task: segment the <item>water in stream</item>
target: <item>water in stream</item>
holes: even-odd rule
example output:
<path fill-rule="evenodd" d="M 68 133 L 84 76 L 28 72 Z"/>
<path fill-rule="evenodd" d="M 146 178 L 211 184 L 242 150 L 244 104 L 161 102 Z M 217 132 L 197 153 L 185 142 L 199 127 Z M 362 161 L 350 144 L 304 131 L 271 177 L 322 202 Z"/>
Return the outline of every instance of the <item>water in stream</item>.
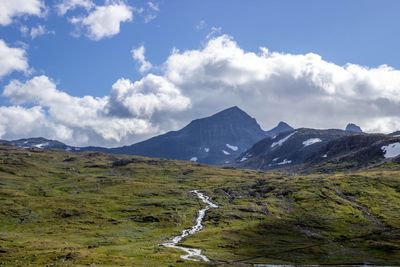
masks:
<path fill-rule="evenodd" d="M 204 255 L 200 249 L 190 248 L 178 245 L 183 239 L 200 231 L 203 227 L 202 222 L 204 219 L 207 210 L 211 208 L 218 208 L 218 206 L 211 202 L 210 198 L 197 190 L 193 190 L 189 192 L 193 192 L 204 204 L 206 204 L 205 208 L 199 210 L 198 215 L 196 219 L 196 224 L 192 228 L 183 230 L 180 235 L 174 237 L 169 241 L 162 243 L 163 246 L 178 249 L 183 251 L 187 254 L 181 256 L 182 259 L 196 261 L 203 261 L 207 262 L 210 260 Z"/>

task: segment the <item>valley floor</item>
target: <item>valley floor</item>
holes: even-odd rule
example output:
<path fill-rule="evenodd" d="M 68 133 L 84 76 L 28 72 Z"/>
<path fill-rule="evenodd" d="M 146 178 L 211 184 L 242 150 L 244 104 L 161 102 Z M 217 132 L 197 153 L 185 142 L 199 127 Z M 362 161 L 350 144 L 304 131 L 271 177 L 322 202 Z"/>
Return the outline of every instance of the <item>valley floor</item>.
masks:
<path fill-rule="evenodd" d="M 231 266 L 261 263 L 274 264 L 355 264 L 400 265 L 400 165 L 392 163 L 373 169 L 350 173 L 340 172 L 328 174 L 317 173 L 302 175 L 217 168 L 183 162 L 118 156 L 95 153 L 69 153 L 52 151 L 40 152 L 0 146 L 0 266 L 23 266 L 30 265 L 65 266 L 102 265 L 123 266 L 200 266 L 211 264 Z M 183 242 L 183 246 L 198 248 L 210 259 L 210 263 L 185 261 L 180 258 L 182 251 L 159 245 L 192 226 L 199 210 L 205 205 L 189 191 L 199 189 L 207 194 L 220 208 L 208 210 L 204 222 L 205 228 Z"/>

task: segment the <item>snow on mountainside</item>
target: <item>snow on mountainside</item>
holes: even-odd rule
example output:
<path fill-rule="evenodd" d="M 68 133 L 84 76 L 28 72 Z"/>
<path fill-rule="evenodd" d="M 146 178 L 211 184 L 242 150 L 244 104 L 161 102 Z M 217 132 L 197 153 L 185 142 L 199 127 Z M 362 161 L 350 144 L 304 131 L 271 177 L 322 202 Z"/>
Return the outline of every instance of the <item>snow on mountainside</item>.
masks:
<path fill-rule="evenodd" d="M 278 136 L 274 139 L 266 138 L 256 144 L 237 158 L 235 164 L 236 167 L 245 168 L 260 169 L 265 170 L 279 168 L 299 169 L 304 170 L 329 163 L 338 168 L 357 168 L 374 164 L 378 164 L 383 162 L 387 159 L 391 159 L 400 156 L 400 138 L 382 134 L 372 134 L 358 133 L 340 130 L 324 130 L 306 129 L 302 128 L 290 133 L 285 133 Z M 322 171 L 326 167 L 321 167 Z M 276 139 L 280 141 L 273 141 Z"/>
<path fill-rule="evenodd" d="M 276 142 L 274 142 L 271 144 L 271 148 L 273 148 L 277 146 L 280 146 L 285 142 L 291 137 L 295 134 L 296 134 L 296 131 L 295 131 L 291 133 L 285 137 L 280 140 Z M 274 137 L 273 139 L 275 139 Z"/>
<path fill-rule="evenodd" d="M 168 132 L 168 133 L 154 137 L 142 142 L 128 146 L 110 149 L 108 151 L 113 153 L 138 155 L 163 158 L 185 160 L 189 160 L 196 158 L 198 163 L 216 164 L 223 165 L 233 161 L 238 156 L 254 144 L 266 136 L 265 132 L 261 128 L 256 121 L 242 110 L 235 106 L 227 109 L 205 118 L 194 120 L 185 127 L 177 131 Z"/>
<path fill-rule="evenodd" d="M 36 137 L 38 138 L 31 138 L 21 139 L 10 141 L 2 141 L 3 144 L 11 145 L 23 148 L 31 148 L 44 150 L 47 149 L 56 149 L 70 151 L 77 150 L 77 148 L 70 146 L 55 140 L 51 140 L 40 137 Z"/>
<path fill-rule="evenodd" d="M 309 146 L 316 143 L 321 142 L 323 141 L 319 138 L 311 138 L 303 142 L 304 147 L 305 146 Z"/>
<path fill-rule="evenodd" d="M 400 155 L 400 143 L 398 142 L 394 143 L 392 143 L 381 147 L 381 148 L 384 153 L 384 157 L 387 158 L 392 158 L 396 157 Z"/>
<path fill-rule="evenodd" d="M 239 149 L 237 148 L 239 147 L 235 146 L 229 144 L 226 144 L 227 147 L 234 151 L 237 151 Z"/>
<path fill-rule="evenodd" d="M 167 133 L 130 146 L 116 148 L 84 147 L 80 148 L 66 145 L 58 141 L 41 138 L 30 138 L 11 141 L 0 140 L 0 144 L 17 146 L 22 148 L 43 150 L 56 149 L 74 152 L 81 151 L 96 151 L 108 153 L 139 155 L 162 158 L 184 160 L 201 163 L 233 166 L 241 168 L 247 168 L 267 170 L 278 168 L 292 169 L 301 168 L 305 170 L 317 166 L 323 169 L 328 164 L 345 168 L 357 168 L 388 161 L 400 161 L 400 131 L 388 135 L 363 133 L 353 124 L 349 124 L 345 131 L 333 129 L 321 130 L 300 128 L 295 130 L 282 121 L 272 130 L 266 132 L 261 129 L 256 120 L 237 107 L 232 107 L 208 117 L 195 120 L 180 130 Z"/>

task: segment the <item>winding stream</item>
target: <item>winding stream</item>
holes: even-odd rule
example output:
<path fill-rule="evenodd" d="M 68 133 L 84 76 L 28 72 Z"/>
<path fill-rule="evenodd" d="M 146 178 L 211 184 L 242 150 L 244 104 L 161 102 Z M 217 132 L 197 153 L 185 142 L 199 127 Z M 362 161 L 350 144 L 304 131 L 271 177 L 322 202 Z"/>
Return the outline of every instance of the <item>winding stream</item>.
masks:
<path fill-rule="evenodd" d="M 206 207 L 198 211 L 198 215 L 196 219 L 196 224 L 192 228 L 183 230 L 180 235 L 174 237 L 169 241 L 162 243 L 163 246 L 178 249 L 183 251 L 187 254 L 181 256 L 182 259 L 196 261 L 203 261 L 207 262 L 210 260 L 204 255 L 200 249 L 190 248 L 178 245 L 183 239 L 198 232 L 203 229 L 202 221 L 203 221 L 207 210 L 211 208 L 218 208 L 218 206 L 211 202 L 210 198 L 197 190 L 189 191 L 195 194 L 202 202 L 206 204 Z"/>

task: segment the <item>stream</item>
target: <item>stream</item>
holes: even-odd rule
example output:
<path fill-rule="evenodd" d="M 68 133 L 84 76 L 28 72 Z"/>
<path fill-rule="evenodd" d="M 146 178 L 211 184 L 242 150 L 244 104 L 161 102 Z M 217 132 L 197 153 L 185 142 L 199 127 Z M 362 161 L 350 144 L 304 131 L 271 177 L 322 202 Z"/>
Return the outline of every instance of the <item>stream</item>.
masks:
<path fill-rule="evenodd" d="M 206 205 L 206 207 L 198 211 L 198 215 L 196 219 L 196 224 L 192 228 L 183 230 L 180 235 L 174 237 L 169 241 L 162 243 L 162 245 L 166 247 L 178 249 L 183 251 L 187 254 L 180 257 L 185 260 L 199 261 L 203 261 L 207 262 L 210 260 L 204 255 L 200 249 L 190 248 L 178 245 L 180 242 L 187 237 L 196 233 L 203 229 L 204 226 L 202 224 L 207 210 L 211 208 L 219 208 L 216 204 L 212 203 L 210 198 L 197 190 L 193 190 L 189 192 L 196 194 L 195 195 Z"/>

